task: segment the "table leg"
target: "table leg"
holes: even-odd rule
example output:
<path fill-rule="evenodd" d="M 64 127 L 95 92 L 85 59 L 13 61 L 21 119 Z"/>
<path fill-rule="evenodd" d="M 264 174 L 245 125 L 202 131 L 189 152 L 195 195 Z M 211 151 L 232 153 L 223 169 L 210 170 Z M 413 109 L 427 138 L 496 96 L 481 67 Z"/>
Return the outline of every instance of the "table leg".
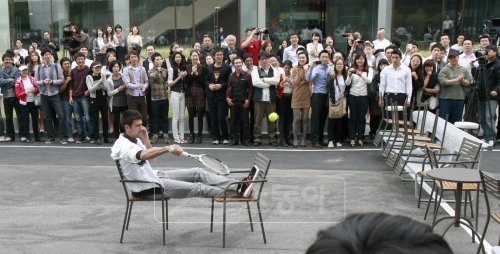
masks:
<path fill-rule="evenodd" d="M 461 210 L 461 201 L 462 195 L 463 183 L 457 183 L 457 192 L 455 196 L 456 198 L 455 217 L 455 227 L 459 227 L 460 226 Z"/>

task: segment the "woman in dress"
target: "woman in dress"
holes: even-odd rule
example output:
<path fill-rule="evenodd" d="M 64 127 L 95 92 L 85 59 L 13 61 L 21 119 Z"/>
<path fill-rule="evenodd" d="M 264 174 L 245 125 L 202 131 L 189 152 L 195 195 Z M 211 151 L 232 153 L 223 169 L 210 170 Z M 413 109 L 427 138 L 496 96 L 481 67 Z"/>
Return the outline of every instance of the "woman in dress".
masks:
<path fill-rule="evenodd" d="M 186 77 L 188 76 L 185 57 L 179 52 L 175 52 L 173 56 L 174 60 L 172 66 L 171 64 L 172 69 L 169 73 L 168 78 L 168 84 L 170 88 L 171 92 L 171 96 L 170 101 L 173 115 L 172 120 L 172 131 L 175 143 L 179 144 L 183 144 L 187 143 L 184 138 L 184 124 L 185 102 L 185 93 L 187 85 Z"/>
<path fill-rule="evenodd" d="M 362 51 L 354 55 L 352 66 L 348 73 L 348 77 L 346 82 L 346 86 L 350 86 L 349 99 L 349 109 L 350 113 L 349 118 L 349 127 L 348 125 L 350 143 L 353 148 L 356 144 L 356 138 L 360 146 L 364 146 L 364 137 L 366 122 L 365 118 L 368 108 L 368 90 L 367 88 L 368 84 L 372 82 L 373 70 L 368 67 L 366 56 Z"/>
<path fill-rule="evenodd" d="M 201 65 L 200 60 L 200 52 L 192 50 L 190 56 L 191 64 L 187 68 L 188 73 L 187 80 L 187 84 L 185 100 L 185 104 L 187 108 L 189 116 L 189 129 L 190 133 L 189 142 L 191 144 L 195 143 L 200 144 L 202 143 L 203 117 L 205 110 L 205 101 L 206 103 L 205 94 L 204 83 L 209 71 L 206 66 Z M 197 134 L 195 138 L 194 119 L 197 116 Z"/>
<path fill-rule="evenodd" d="M 301 141 L 301 146 L 304 147 L 306 146 L 306 140 L 305 142 L 307 132 L 309 111 L 311 104 L 310 105 L 311 97 L 311 90 L 308 83 L 306 79 L 306 74 L 309 67 L 308 62 L 308 57 L 306 52 L 302 51 L 298 53 L 298 65 L 292 68 L 292 94 L 291 107 L 293 110 L 293 134 L 294 138 L 293 145 L 295 148 L 298 147 L 298 134 L 302 126 L 302 131 L 303 135 Z"/>

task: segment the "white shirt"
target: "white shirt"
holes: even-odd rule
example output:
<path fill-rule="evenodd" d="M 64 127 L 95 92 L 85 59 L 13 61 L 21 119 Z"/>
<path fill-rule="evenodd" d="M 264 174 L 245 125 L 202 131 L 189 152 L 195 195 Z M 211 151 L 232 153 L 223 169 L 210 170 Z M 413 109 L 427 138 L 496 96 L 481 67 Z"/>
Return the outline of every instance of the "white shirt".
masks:
<path fill-rule="evenodd" d="M 381 49 L 385 50 L 385 48 L 389 46 L 391 44 L 390 41 L 385 38 L 382 40 L 376 39 L 372 42 L 374 46 L 374 51 L 378 50 L 376 49 Z"/>
<path fill-rule="evenodd" d="M 394 68 L 393 63 L 382 70 L 380 77 L 380 81 L 379 92 L 380 97 L 383 98 L 384 93 L 404 93 L 407 95 L 407 99 L 408 103 L 411 99 L 412 91 L 412 83 L 411 72 L 410 68 L 402 64 L 398 68 Z"/>
<path fill-rule="evenodd" d="M 460 54 L 459 57 L 459 65 L 463 67 L 468 70 L 468 71 L 472 78 L 473 77 L 472 75 L 470 63 L 471 61 L 475 61 L 476 59 L 475 55 L 471 52 L 468 56 L 464 53 Z M 478 63 L 476 61 L 473 66 L 478 67 Z"/>
<path fill-rule="evenodd" d="M 299 48 L 303 48 L 303 46 L 299 45 L 298 44 L 297 48 L 293 48 L 292 45 L 291 45 L 284 49 L 283 54 L 283 58 L 282 62 L 286 61 L 284 60 L 289 60 L 291 61 L 293 65 L 297 65 L 298 61 L 296 50 Z"/>
<path fill-rule="evenodd" d="M 308 43 L 306 46 L 307 48 L 309 64 L 311 64 L 316 61 L 319 61 L 319 54 L 323 49 L 323 45 L 320 43 L 317 44 L 316 48 L 315 48 L 313 43 Z M 315 54 L 317 55 L 314 55 Z"/>
<path fill-rule="evenodd" d="M 366 96 L 368 95 L 367 90 L 367 85 L 372 82 L 373 74 L 373 70 L 372 68 L 368 68 L 368 72 L 364 72 L 360 75 L 354 73 L 350 76 L 347 77 L 346 84 L 347 86 L 351 86 L 350 93 L 350 95 L 357 96 Z"/>
<path fill-rule="evenodd" d="M 158 170 L 153 170 L 148 161 L 142 161 L 136 158 L 138 152 L 146 149 L 145 145 L 141 141 L 140 139 L 136 139 L 138 143 L 134 143 L 127 139 L 122 132 L 111 149 L 111 158 L 114 160 L 119 160 L 124 174 L 124 177 L 129 180 L 137 180 L 148 181 L 163 184 L 157 175 Z M 132 192 L 140 192 L 140 191 L 156 187 L 158 185 L 141 183 L 127 183 L 127 185 Z"/>
<path fill-rule="evenodd" d="M 279 81 L 279 75 L 278 73 L 279 71 L 271 66 L 270 65 L 267 71 L 265 70 L 266 75 L 268 73 L 269 69 L 273 68 L 273 77 L 270 77 L 260 78 L 259 73 L 259 68 L 253 68 L 251 75 L 252 79 L 252 83 L 254 87 L 257 87 L 262 89 L 262 97 L 259 101 L 270 101 L 270 92 L 269 87 L 278 85 Z"/>
<path fill-rule="evenodd" d="M 27 90 L 28 90 L 32 89 L 34 86 L 31 81 L 28 77 L 24 78 L 22 80 L 25 92 Z M 27 92 L 26 102 L 33 102 L 34 100 L 34 96 L 33 92 L 29 92 L 28 94 Z"/>
<path fill-rule="evenodd" d="M 23 48 L 22 48 L 20 49 L 19 50 L 19 54 L 21 57 L 26 58 L 29 54 L 28 50 L 27 50 Z"/>

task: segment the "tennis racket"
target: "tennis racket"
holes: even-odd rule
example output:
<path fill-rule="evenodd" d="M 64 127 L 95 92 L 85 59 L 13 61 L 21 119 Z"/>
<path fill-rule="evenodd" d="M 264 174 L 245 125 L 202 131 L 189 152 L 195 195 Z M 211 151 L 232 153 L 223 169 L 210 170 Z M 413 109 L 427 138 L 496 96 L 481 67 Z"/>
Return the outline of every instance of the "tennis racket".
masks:
<path fill-rule="evenodd" d="M 212 172 L 221 175 L 226 175 L 230 174 L 230 171 L 228 166 L 222 161 L 214 157 L 205 154 L 201 154 L 197 155 L 191 154 L 184 151 L 180 156 L 190 158 L 196 161 L 206 169 L 207 169 Z"/>

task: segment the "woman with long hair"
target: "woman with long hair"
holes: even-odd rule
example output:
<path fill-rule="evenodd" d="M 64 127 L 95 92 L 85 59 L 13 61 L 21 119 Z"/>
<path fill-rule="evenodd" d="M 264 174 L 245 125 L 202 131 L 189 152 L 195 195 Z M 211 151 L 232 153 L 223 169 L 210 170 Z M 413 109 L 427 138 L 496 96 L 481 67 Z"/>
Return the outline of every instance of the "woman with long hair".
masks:
<path fill-rule="evenodd" d="M 97 28 L 95 37 L 92 42 L 92 52 L 94 56 L 95 61 L 99 62 L 102 66 L 104 59 L 106 52 L 107 47 L 106 46 L 103 30 L 101 28 Z"/>
<path fill-rule="evenodd" d="M 91 64 L 89 72 L 86 78 L 86 82 L 88 90 L 90 94 L 90 106 L 92 121 L 91 139 L 90 143 L 93 144 L 97 142 L 97 144 L 101 144 L 101 140 L 99 136 L 99 114 L 101 115 L 103 134 L 103 143 L 109 143 L 108 136 L 108 114 L 107 93 L 108 87 L 105 81 L 105 76 L 101 72 L 102 65 L 99 62 L 95 61 Z"/>
<path fill-rule="evenodd" d="M 424 71 L 423 78 L 423 90 L 420 102 L 423 103 L 428 102 L 431 98 L 436 100 L 439 101 L 437 97 L 438 97 L 440 90 L 439 86 L 438 75 L 436 71 L 436 66 L 433 60 L 426 60 L 423 65 Z M 435 113 L 436 108 L 431 108 L 428 110 L 434 113 Z"/>
<path fill-rule="evenodd" d="M 139 28 L 137 26 L 133 26 L 130 31 L 131 31 L 129 35 L 128 34 L 127 43 L 128 49 L 130 50 L 132 49 L 138 52 L 140 56 L 140 54 L 143 46 L 143 39 L 141 35 L 140 34 Z"/>
<path fill-rule="evenodd" d="M 328 83 L 329 97 L 331 102 L 335 104 L 340 100 L 345 99 L 345 89 L 346 85 L 347 73 L 343 59 L 337 59 L 334 63 L 334 68 L 332 72 L 328 78 Z M 345 128 L 344 124 L 346 116 L 338 119 L 329 119 L 328 126 L 328 141 L 329 139 L 328 148 L 341 147 L 342 137 L 342 130 Z"/>
<path fill-rule="evenodd" d="M 200 61 L 200 55 L 199 51 L 192 50 L 190 56 L 191 64 L 187 68 L 188 74 L 186 83 L 187 83 L 185 102 L 189 116 L 189 129 L 190 133 L 189 142 L 191 144 L 195 143 L 200 144 L 202 143 L 203 117 L 205 110 L 205 104 L 206 100 L 205 96 L 204 83 L 209 71 L 206 66 L 203 66 Z M 195 116 L 197 119 L 198 131 L 195 138 L 194 121 Z"/>
<path fill-rule="evenodd" d="M 409 65 L 408 67 L 410 68 L 412 77 L 412 96 L 411 98 L 412 104 L 419 93 L 420 95 L 423 85 L 423 74 L 424 76 L 423 60 L 422 56 L 420 54 L 416 53 L 411 56 Z"/>
<path fill-rule="evenodd" d="M 278 105 L 280 119 L 278 128 L 280 133 L 280 139 L 279 144 L 282 146 L 286 146 L 293 145 L 289 138 L 290 136 L 290 128 L 292 124 L 293 120 L 293 111 L 291 107 L 292 95 L 293 95 L 292 74 L 292 63 L 290 60 L 286 60 L 283 64 L 283 81 L 279 85 L 283 90 L 282 94 L 278 101 L 279 107 Z"/>
<path fill-rule="evenodd" d="M 373 140 L 381 120 L 381 115 L 382 111 L 378 103 L 379 101 L 379 92 L 380 78 L 380 74 L 383 69 L 389 65 L 389 62 L 385 59 L 381 59 L 378 63 L 377 70 L 377 74 L 375 74 L 372 80 L 372 84 L 369 84 L 368 95 L 369 104 L 370 126 L 369 136 Z"/>
<path fill-rule="evenodd" d="M 269 41 L 264 41 L 261 46 L 261 51 L 265 51 L 266 52 L 270 55 L 273 55 L 273 46 L 271 42 Z"/>
<path fill-rule="evenodd" d="M 106 51 L 109 49 L 114 49 L 118 43 L 118 41 L 114 34 L 113 27 L 112 25 L 108 25 L 107 24 L 106 29 L 104 32 L 104 42 L 106 47 Z"/>
<path fill-rule="evenodd" d="M 179 52 L 175 52 L 173 56 L 173 64 L 171 65 L 172 69 L 169 71 L 168 80 L 168 84 L 171 90 L 171 96 L 170 100 L 173 114 L 172 121 L 172 131 L 175 143 L 179 144 L 183 144 L 187 143 L 184 138 L 184 124 L 185 102 L 185 93 L 187 85 L 187 81 L 186 78 L 188 74 L 186 64 L 186 60 L 184 56 Z"/>
<path fill-rule="evenodd" d="M 298 65 L 292 69 L 292 94 L 291 107 L 293 110 L 293 134 L 294 138 L 293 145 L 294 147 L 298 147 L 298 134 L 302 126 L 302 132 L 303 134 L 301 142 L 301 146 L 304 147 L 306 146 L 306 138 L 308 122 L 309 111 L 311 106 L 311 90 L 308 83 L 306 79 L 306 74 L 309 67 L 308 62 L 308 57 L 306 51 L 301 51 L 298 55 Z"/>
<path fill-rule="evenodd" d="M 308 51 L 309 64 L 313 63 L 311 62 L 319 61 L 319 53 L 323 50 L 323 46 L 320 40 L 320 36 L 319 33 L 315 32 L 313 32 L 311 37 L 312 41 L 306 45 L 307 53 Z"/>
<path fill-rule="evenodd" d="M 128 109 L 127 102 L 126 87 L 124 82 L 122 78 L 121 69 L 122 71 L 121 64 L 116 60 L 114 60 L 109 63 L 108 68 L 112 73 L 107 79 L 108 92 L 108 96 L 110 97 L 109 105 L 113 116 L 113 134 L 115 139 L 119 139 L 119 134 L 124 131 L 123 130 L 120 125 L 120 117 L 121 113 Z"/>
<path fill-rule="evenodd" d="M 175 52 L 183 53 L 181 52 L 184 51 L 179 49 L 182 49 L 178 43 L 177 42 L 173 42 L 170 47 L 169 57 L 169 61 L 171 65 L 172 65 L 174 61 L 173 57 Z"/>
<path fill-rule="evenodd" d="M 283 55 L 284 49 L 288 47 L 288 45 L 287 40 L 283 40 L 278 48 L 276 55 L 279 57 L 279 61 L 282 62 L 283 62 Z"/>
<path fill-rule="evenodd" d="M 354 55 L 352 66 L 348 73 L 348 77 L 345 85 L 350 86 L 349 97 L 349 109 L 350 113 L 349 118 L 349 127 L 348 125 L 350 143 L 353 148 L 356 144 L 356 138 L 360 146 L 364 146 L 364 137 L 366 122 L 365 118 L 368 108 L 368 90 L 367 88 L 368 84 L 372 82 L 373 71 L 368 65 L 366 56 L 362 51 Z"/>
<path fill-rule="evenodd" d="M 39 54 L 35 51 L 30 51 L 27 58 L 28 58 L 27 62 L 29 63 L 27 64 L 29 75 L 35 78 L 38 72 L 39 68 L 41 64 L 41 59 Z M 43 108 L 40 102 L 40 105 L 36 106 L 38 110 L 38 116 L 39 114 L 38 123 L 38 128 L 40 133 L 44 133 L 45 131 L 45 121 Z M 42 140 L 39 138 L 35 137 L 35 142 L 39 142 Z M 37 94 L 38 97 L 41 94 Z M 38 100 L 42 100 L 39 97 Z"/>

